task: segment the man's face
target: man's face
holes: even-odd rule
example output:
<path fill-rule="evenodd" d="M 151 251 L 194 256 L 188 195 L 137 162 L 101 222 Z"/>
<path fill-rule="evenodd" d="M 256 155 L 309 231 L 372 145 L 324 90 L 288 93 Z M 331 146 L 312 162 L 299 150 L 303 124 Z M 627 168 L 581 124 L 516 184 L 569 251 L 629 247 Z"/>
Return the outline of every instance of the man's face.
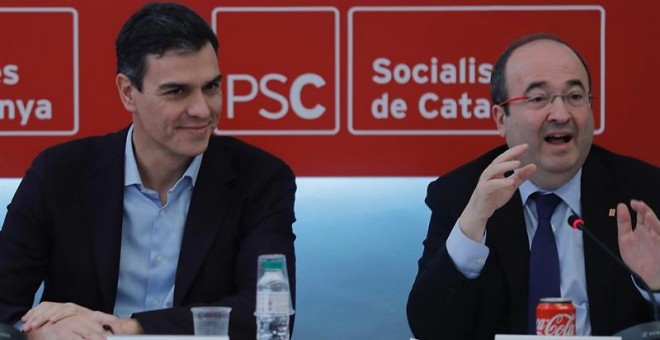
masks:
<path fill-rule="evenodd" d="M 138 91 L 123 74 L 118 76 L 118 85 L 124 106 L 133 114 L 134 131 L 133 140 L 138 157 L 162 157 L 166 159 L 179 160 L 188 159 L 205 151 L 210 137 L 217 125 L 222 103 L 222 95 L 220 87 L 220 76 L 216 54 L 209 42 L 197 52 L 168 51 L 162 56 L 149 55 L 146 59 L 146 72 L 143 79 L 142 91 Z"/>
<path fill-rule="evenodd" d="M 573 177 L 582 165 L 588 154 L 592 141 L 594 126 L 592 110 L 589 104 L 579 107 L 574 107 L 564 102 L 559 96 L 546 106 L 540 109 L 531 109 L 525 100 L 509 103 L 509 116 L 505 115 L 502 107 L 496 106 L 494 115 L 499 132 L 506 140 L 509 147 L 525 143 L 529 144 L 529 150 L 520 158 L 523 165 L 533 163 L 537 165 L 537 170 L 531 179 L 536 185 L 546 189 L 554 189 L 564 184 Z M 513 52 L 506 65 L 505 76 L 509 97 L 562 94 L 580 91 L 586 95 L 590 92 L 587 73 L 579 59 L 569 48 L 557 42 L 549 40 L 538 40 L 522 46 Z"/>

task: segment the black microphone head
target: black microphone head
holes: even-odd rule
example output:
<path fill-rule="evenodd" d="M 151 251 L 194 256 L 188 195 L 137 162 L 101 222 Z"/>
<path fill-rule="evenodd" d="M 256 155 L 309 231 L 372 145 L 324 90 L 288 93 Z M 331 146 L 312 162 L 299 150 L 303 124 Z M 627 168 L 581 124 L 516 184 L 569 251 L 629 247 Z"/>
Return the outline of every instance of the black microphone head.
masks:
<path fill-rule="evenodd" d="M 581 229 L 584 225 L 584 220 L 578 216 L 576 215 L 571 215 L 568 219 L 568 223 L 572 228 L 577 229 Z"/>

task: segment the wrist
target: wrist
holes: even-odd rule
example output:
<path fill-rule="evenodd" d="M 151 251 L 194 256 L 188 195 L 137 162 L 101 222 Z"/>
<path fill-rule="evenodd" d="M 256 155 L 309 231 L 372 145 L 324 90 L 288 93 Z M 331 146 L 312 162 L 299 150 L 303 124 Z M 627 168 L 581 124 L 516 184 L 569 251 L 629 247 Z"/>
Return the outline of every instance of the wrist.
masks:
<path fill-rule="evenodd" d="M 122 334 L 143 334 L 144 332 L 138 320 L 133 318 L 128 318 L 124 319 L 120 319 L 120 322 Z"/>
<path fill-rule="evenodd" d="M 485 230 L 485 227 L 487 220 L 473 219 L 465 216 L 461 216 L 457 223 L 464 235 L 476 242 L 481 242 L 483 238 Z"/>

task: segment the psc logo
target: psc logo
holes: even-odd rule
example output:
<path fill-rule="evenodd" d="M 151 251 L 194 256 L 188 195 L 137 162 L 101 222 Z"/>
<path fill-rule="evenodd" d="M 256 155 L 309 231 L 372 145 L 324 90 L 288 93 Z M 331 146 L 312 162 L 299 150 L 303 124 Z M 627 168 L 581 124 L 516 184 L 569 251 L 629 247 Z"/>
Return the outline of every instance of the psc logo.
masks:
<path fill-rule="evenodd" d="M 264 107 L 258 108 L 258 114 L 265 119 L 276 120 L 284 118 L 291 108 L 294 114 L 302 119 L 313 120 L 320 118 L 327 111 L 326 107 L 319 103 L 316 104 L 312 107 L 306 107 L 302 100 L 303 89 L 307 86 L 312 86 L 316 88 L 320 88 L 326 85 L 326 81 L 320 75 L 312 73 L 301 74 L 292 81 L 290 87 L 286 93 L 279 93 L 268 85 L 271 83 L 287 84 L 288 79 L 285 75 L 277 73 L 270 73 L 262 77 L 258 80 L 254 76 L 247 74 L 232 74 L 227 77 L 227 108 L 226 114 L 227 118 L 231 119 L 235 118 L 235 103 L 244 102 L 248 102 L 256 99 L 260 92 L 265 97 L 278 103 L 279 107 L 278 111 L 270 111 Z M 246 94 L 239 94 L 235 93 L 235 85 L 239 82 L 248 82 L 250 91 Z"/>
<path fill-rule="evenodd" d="M 339 130 L 339 11 L 333 7 L 218 7 L 213 11 L 212 26 L 217 31 L 220 42 L 219 60 L 221 69 L 226 76 L 223 83 L 224 105 L 217 133 L 231 135 L 335 135 Z"/>

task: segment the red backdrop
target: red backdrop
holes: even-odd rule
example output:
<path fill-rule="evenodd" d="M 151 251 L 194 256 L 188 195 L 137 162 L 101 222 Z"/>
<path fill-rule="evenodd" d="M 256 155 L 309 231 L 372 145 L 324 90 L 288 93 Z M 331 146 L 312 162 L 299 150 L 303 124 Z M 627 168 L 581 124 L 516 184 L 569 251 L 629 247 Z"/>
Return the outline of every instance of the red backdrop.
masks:
<path fill-rule="evenodd" d="M 621 1 L 588 1 L 577 7 L 570 1 L 389 1 L 247 1 L 243 0 L 211 1 L 186 1 L 217 29 L 220 42 L 219 62 L 223 76 L 224 103 L 218 133 L 233 135 L 268 150 L 286 160 L 300 176 L 436 176 L 503 142 L 496 134 L 490 112 L 488 78 L 498 54 L 516 36 L 541 31 L 554 33 L 570 41 L 583 55 L 592 70 L 596 129 L 595 143 L 660 165 L 660 153 L 655 150 L 660 122 L 655 103 L 660 73 L 657 66 L 660 2 L 639 0 Z M 0 27 L 2 47 L 0 54 L 0 177 L 21 177 L 33 157 L 44 147 L 74 138 L 111 132 L 127 125 L 131 116 L 122 109 L 114 84 L 115 69 L 114 42 L 119 29 L 128 16 L 145 2 L 131 1 L 65 1 L 5 0 L 0 7 Z"/>

